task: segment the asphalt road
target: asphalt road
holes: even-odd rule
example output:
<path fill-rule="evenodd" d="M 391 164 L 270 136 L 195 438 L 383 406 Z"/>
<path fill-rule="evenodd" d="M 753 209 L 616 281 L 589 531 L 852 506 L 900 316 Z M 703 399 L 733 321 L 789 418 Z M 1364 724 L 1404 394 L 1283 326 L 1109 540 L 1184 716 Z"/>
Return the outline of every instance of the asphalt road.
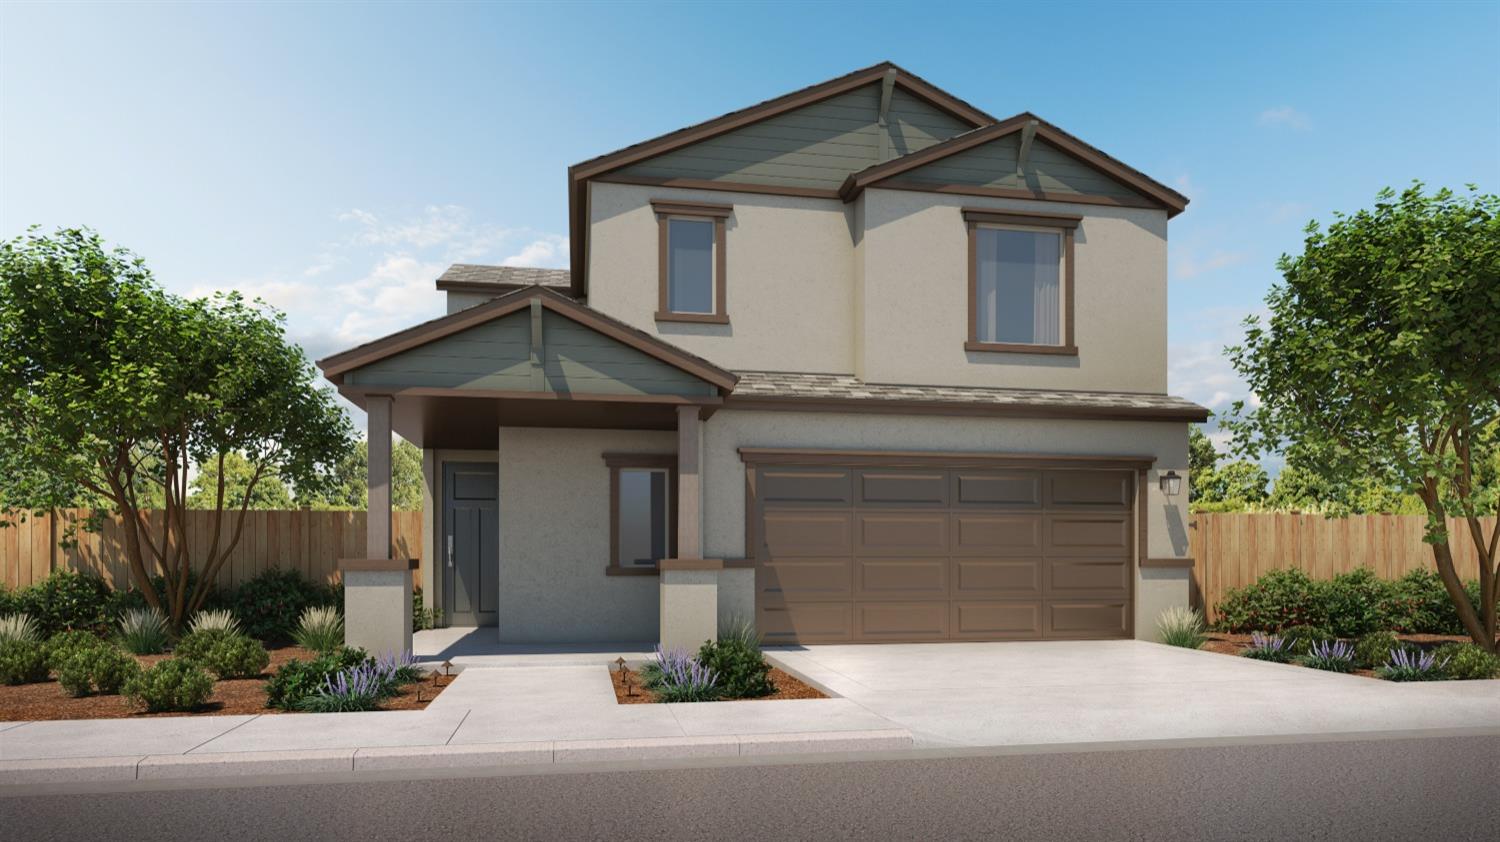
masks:
<path fill-rule="evenodd" d="M 202 782 L 150 787 L 84 787 L 72 792 L 0 797 L 0 837 L 21 842 L 48 840 L 348 840 L 793 839 L 1216 840 L 1220 839 L 1495 840 L 1500 832 L 1500 733 L 1485 735 L 1341 739 L 1268 744 L 1222 743 L 1118 750 L 921 752 L 857 759 L 847 757 L 761 763 L 613 766 L 476 776 L 237 783 L 227 788 Z"/>

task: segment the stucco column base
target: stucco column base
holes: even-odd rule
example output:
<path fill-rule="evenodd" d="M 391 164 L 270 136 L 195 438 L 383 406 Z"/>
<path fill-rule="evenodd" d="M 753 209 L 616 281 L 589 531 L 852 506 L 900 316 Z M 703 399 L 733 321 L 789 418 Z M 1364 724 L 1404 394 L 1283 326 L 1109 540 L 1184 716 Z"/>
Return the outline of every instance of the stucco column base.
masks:
<path fill-rule="evenodd" d="M 721 561 L 696 559 L 668 559 L 659 563 L 660 642 L 664 650 L 679 650 L 694 654 L 704 642 L 717 638 L 718 592 L 719 578 L 723 566 Z"/>
<path fill-rule="evenodd" d="M 345 642 L 347 646 L 363 648 L 374 657 L 411 652 L 413 628 L 412 602 L 413 590 L 411 571 L 416 565 L 415 560 L 372 559 L 368 560 L 341 560 L 339 565 L 342 575 L 345 593 Z"/>
<path fill-rule="evenodd" d="M 1135 638 L 1140 640 L 1159 641 L 1159 634 L 1157 625 L 1162 613 L 1172 607 L 1190 608 L 1191 598 L 1191 567 L 1143 566 L 1140 571 L 1136 600 Z"/>

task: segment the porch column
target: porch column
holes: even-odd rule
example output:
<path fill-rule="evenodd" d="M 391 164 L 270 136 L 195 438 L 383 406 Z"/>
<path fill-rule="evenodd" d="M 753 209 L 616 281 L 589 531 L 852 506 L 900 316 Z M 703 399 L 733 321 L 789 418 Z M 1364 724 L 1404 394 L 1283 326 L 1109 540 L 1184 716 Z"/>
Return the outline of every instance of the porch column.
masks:
<path fill-rule="evenodd" d="M 718 582 L 723 561 L 702 559 L 702 531 L 701 470 L 702 424 L 697 406 L 678 407 L 677 501 L 678 517 L 676 558 L 662 560 L 659 565 L 660 642 L 664 648 L 695 652 L 704 641 L 717 636 Z"/>
<path fill-rule="evenodd" d="M 362 648 L 377 657 L 410 652 L 412 648 L 412 571 L 417 565 L 416 559 L 392 558 L 391 477 L 391 419 L 392 397 L 371 395 L 367 400 L 367 521 L 365 558 L 341 559 L 339 565 L 345 588 L 345 644 Z"/>

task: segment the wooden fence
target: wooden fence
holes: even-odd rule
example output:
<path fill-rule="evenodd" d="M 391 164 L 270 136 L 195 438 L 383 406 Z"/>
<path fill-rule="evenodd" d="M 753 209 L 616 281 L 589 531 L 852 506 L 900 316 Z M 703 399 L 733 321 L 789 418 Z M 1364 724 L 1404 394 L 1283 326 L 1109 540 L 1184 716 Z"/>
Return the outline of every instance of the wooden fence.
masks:
<path fill-rule="evenodd" d="M 1281 568 L 1299 568 L 1315 579 L 1330 579 L 1336 574 L 1366 566 L 1383 578 L 1397 578 L 1415 569 L 1436 570 L 1431 547 L 1422 541 L 1427 518 L 1419 515 L 1365 515 L 1333 519 L 1314 514 L 1272 513 L 1201 513 L 1191 516 L 1190 546 L 1195 562 L 1193 573 L 1194 603 L 1212 619 L 1214 608 L 1229 589 L 1249 584 L 1268 571 Z M 1478 576 L 1478 555 L 1465 522 L 1454 519 L 1449 522 L 1450 543 L 1460 577 L 1467 580 Z M 1495 527 L 1495 518 L 1484 520 L 1487 537 Z"/>
<path fill-rule="evenodd" d="M 232 587 L 273 566 L 294 570 L 315 581 L 329 581 L 336 575 L 337 559 L 365 556 L 365 511 L 252 511 L 247 514 L 242 539 L 218 573 L 215 581 L 222 587 Z M 130 584 L 129 568 L 124 551 L 122 521 L 106 518 L 98 531 L 90 532 L 80 528 L 90 513 L 86 510 L 60 510 L 56 515 L 27 516 L 25 520 L 0 529 L 0 576 L 7 587 L 22 588 L 47 577 L 52 570 L 67 569 L 99 575 L 118 588 Z M 422 519 L 420 511 L 393 512 L 393 550 L 398 557 L 422 557 Z M 201 559 L 213 536 L 213 512 L 189 510 L 186 525 L 189 547 L 195 559 Z M 70 526 L 74 527 L 71 546 L 63 546 Z M 224 531 L 227 542 L 231 520 L 226 514 Z M 161 512 L 152 512 L 153 522 L 159 528 Z M 414 572 L 414 580 L 420 583 L 420 570 Z"/>

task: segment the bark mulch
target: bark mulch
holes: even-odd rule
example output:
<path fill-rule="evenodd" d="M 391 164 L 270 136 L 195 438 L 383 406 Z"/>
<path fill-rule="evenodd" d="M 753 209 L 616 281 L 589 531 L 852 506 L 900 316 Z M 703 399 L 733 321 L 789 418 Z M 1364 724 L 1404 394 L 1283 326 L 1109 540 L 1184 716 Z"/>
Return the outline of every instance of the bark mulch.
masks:
<path fill-rule="evenodd" d="M 752 699 L 734 700 L 729 701 L 747 701 L 828 698 L 825 694 L 780 669 L 772 667 L 769 673 L 769 679 L 775 688 L 775 692 L 769 695 Z M 622 671 L 611 668 L 611 677 L 618 704 L 646 704 L 657 703 L 655 693 L 640 686 L 639 672 L 632 670 L 626 670 L 630 680 L 630 689 L 628 693 Z"/>
<path fill-rule="evenodd" d="M 1229 655 L 1239 656 L 1251 643 L 1252 635 L 1211 632 L 1206 635 L 1208 640 L 1200 649 L 1207 651 Z M 1397 635 L 1399 640 L 1427 647 L 1434 646 L 1449 642 L 1468 642 L 1470 637 L 1462 635 L 1405 634 Z M 1355 670 L 1352 674 L 1376 679 L 1375 671 L 1361 668 Z"/>
<path fill-rule="evenodd" d="M 246 679 L 216 680 L 212 695 L 203 707 L 191 712 L 148 713 L 131 704 L 124 696 L 116 695 L 69 697 L 54 678 L 41 683 L 0 687 L 0 721 L 24 721 L 252 714 L 282 714 L 288 712 L 266 706 L 266 682 L 277 669 L 291 659 L 311 660 L 317 653 L 293 646 L 269 649 L 270 662 L 262 676 Z M 456 676 L 439 677 L 436 684 L 432 678 L 403 687 L 400 692 L 380 705 L 380 710 L 421 710 Z M 168 655 L 135 656 L 143 667 L 172 656 Z"/>

